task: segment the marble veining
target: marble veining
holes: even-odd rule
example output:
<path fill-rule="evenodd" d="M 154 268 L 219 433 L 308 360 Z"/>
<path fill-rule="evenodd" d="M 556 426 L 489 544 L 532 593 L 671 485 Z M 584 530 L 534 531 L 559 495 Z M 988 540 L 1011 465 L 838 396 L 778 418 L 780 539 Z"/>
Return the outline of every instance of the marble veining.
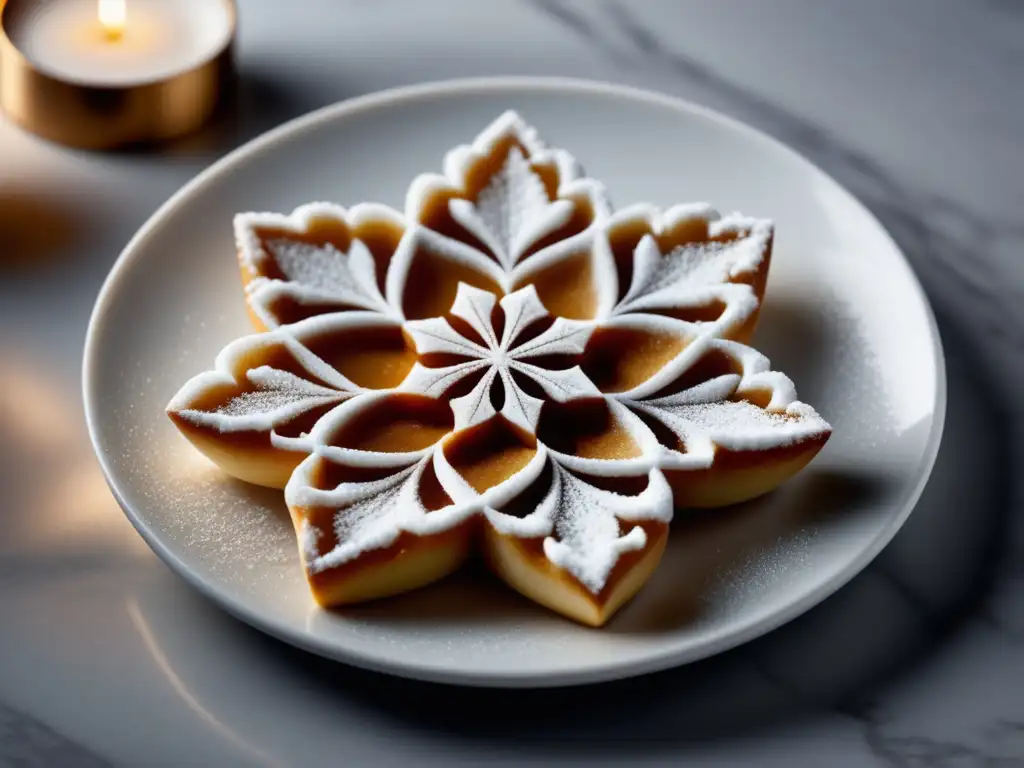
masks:
<path fill-rule="evenodd" d="M 0 468 L 5 494 L 0 521 L 0 765 L 204 764 L 329 763 L 343 743 L 353 764 L 518 764 L 525 760 L 769 765 L 1024 766 L 1024 501 L 1019 469 L 1024 442 L 1024 325 L 1023 108 L 1016 98 L 1024 58 L 1024 4 L 1011 0 L 886 3 L 788 0 L 761 5 L 732 0 L 687 3 L 542 0 L 473 4 L 402 1 L 332 4 L 298 0 L 288 24 L 263 0 L 240 1 L 243 104 L 237 123 L 162 155 L 94 156 L 63 151 L 0 124 L 0 203 L 43 212 L 24 221 L 0 216 L 0 431 L 7 452 L 22 434 L 14 414 L 72 425 Z M 78 377 L 82 330 L 96 292 L 117 251 L 154 207 L 213 158 L 256 132 L 318 105 L 383 87 L 455 76 L 502 73 L 589 76 L 682 95 L 744 119 L 798 149 L 849 188 L 882 220 L 909 258 L 936 311 L 948 360 L 949 400 L 946 435 L 932 481 L 908 525 L 875 564 L 822 606 L 757 642 L 690 667 L 590 689 L 539 693 L 445 690 L 339 667 L 281 646 L 228 618 L 171 576 L 139 541 L 104 488 L 80 424 Z M 70 490 L 51 499 L 30 476 L 34 466 L 58 466 Z M 37 396 L 31 409 L 4 409 L 14 390 Z M 36 219 L 68 236 L 25 239 Z M 978 114 L 970 132 L 956 133 L 966 103 Z M 934 107 L 929 123 L 913 125 L 924 103 Z M 907 41 L 902 49 L 882 33 L 886 25 Z M 774 46 L 772 69 L 757 41 Z M 837 62 L 799 71 L 804 60 Z M 138 634 L 138 614 L 147 616 L 145 637 Z M 964 41 L 942 53 L 942 39 Z"/>
<path fill-rule="evenodd" d="M 84 768 L 102 768 L 111 764 L 107 761 L 96 756 L 78 744 L 53 730 L 39 720 L 0 704 L 0 764 L 13 766 L 52 765 L 80 766 Z"/>

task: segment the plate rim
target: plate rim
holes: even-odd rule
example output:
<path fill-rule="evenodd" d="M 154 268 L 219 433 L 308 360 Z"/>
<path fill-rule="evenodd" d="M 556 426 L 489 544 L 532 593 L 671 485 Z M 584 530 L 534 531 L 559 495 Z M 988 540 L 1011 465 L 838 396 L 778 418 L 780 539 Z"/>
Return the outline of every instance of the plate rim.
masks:
<path fill-rule="evenodd" d="M 932 306 L 909 260 L 881 222 L 857 197 L 801 153 L 769 134 L 742 121 L 689 100 L 634 86 L 577 78 L 525 76 L 499 76 L 439 80 L 392 88 L 336 102 L 286 121 L 235 148 L 197 174 L 156 209 L 122 249 L 104 281 L 89 317 L 83 350 L 82 389 L 86 429 L 109 490 L 136 531 L 170 570 L 233 617 L 279 640 L 312 653 L 364 669 L 427 682 L 488 688 L 546 688 L 599 683 L 646 674 L 698 661 L 742 645 L 797 618 L 835 593 L 867 567 L 895 536 L 912 513 L 932 473 L 944 430 L 947 402 L 947 382 L 944 349 Z M 749 621 L 737 630 L 712 639 L 693 649 L 656 649 L 628 662 L 590 664 L 571 671 L 462 671 L 445 666 L 416 664 L 378 657 L 329 644 L 315 642 L 309 632 L 299 630 L 253 610 L 193 572 L 154 532 L 150 531 L 126 501 L 99 435 L 95 358 L 104 321 L 127 269 L 141 257 L 142 247 L 163 219 L 211 179 L 291 136 L 333 119 L 397 103 L 445 95 L 517 90 L 566 91 L 637 101 L 705 119 L 763 145 L 768 151 L 783 153 L 836 191 L 873 224 L 895 252 L 912 289 L 925 312 L 936 375 L 935 399 L 931 427 L 918 469 L 917 479 L 898 514 L 837 574 L 779 610 Z"/>

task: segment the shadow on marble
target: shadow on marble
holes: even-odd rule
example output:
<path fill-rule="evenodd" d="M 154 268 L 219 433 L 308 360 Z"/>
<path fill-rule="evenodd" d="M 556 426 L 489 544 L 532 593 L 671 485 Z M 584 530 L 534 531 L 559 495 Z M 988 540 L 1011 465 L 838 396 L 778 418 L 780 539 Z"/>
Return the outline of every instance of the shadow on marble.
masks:
<path fill-rule="evenodd" d="M 715 593 L 738 567 L 749 575 L 749 564 L 769 555 L 782 542 L 814 530 L 817 524 L 836 514 L 830 500 L 843 497 L 846 509 L 869 510 L 872 500 L 887 498 L 886 486 L 892 481 L 881 473 L 846 473 L 827 469 L 818 471 L 812 468 L 796 481 L 800 488 L 783 489 L 772 495 L 724 509 L 696 510 L 680 514 L 673 520 L 669 556 L 664 558 L 656 574 L 642 594 L 602 630 L 607 633 L 645 635 L 678 629 L 698 622 L 713 606 Z M 781 503 L 773 503 L 771 496 L 784 493 Z"/>
<path fill-rule="evenodd" d="M 180 138 L 166 142 L 133 145 L 115 150 L 109 154 L 159 156 L 169 160 L 176 158 L 206 158 L 212 161 L 270 129 L 330 102 L 314 102 L 308 98 L 311 89 L 292 88 L 273 72 L 272 68 L 262 68 L 248 64 L 238 72 L 234 89 L 223 101 L 210 121 L 196 131 Z"/>
<path fill-rule="evenodd" d="M 0 766 L 75 766 L 81 768 L 104 768 L 112 764 L 96 755 L 77 743 L 50 729 L 47 725 L 24 713 L 0 704 Z"/>
<path fill-rule="evenodd" d="M 166 148 L 166 152 L 173 155 L 194 155 L 198 154 L 218 156 L 239 146 L 268 130 L 323 105 L 308 99 L 309 89 L 295 89 L 284 82 L 270 69 L 262 69 L 249 65 L 239 71 L 234 96 L 217 120 L 198 133 Z"/>

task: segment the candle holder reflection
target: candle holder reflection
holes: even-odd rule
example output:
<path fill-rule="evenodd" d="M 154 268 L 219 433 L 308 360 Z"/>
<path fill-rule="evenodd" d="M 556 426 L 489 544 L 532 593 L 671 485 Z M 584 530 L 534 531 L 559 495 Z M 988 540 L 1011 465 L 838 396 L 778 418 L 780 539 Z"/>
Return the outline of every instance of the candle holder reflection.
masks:
<path fill-rule="evenodd" d="M 236 25 L 235 0 L 148 0 L 128 8 L 126 0 L 0 0 L 0 107 L 14 123 L 46 139 L 74 147 L 101 150 L 167 141 L 189 134 L 213 117 L 235 89 L 233 47 Z"/>

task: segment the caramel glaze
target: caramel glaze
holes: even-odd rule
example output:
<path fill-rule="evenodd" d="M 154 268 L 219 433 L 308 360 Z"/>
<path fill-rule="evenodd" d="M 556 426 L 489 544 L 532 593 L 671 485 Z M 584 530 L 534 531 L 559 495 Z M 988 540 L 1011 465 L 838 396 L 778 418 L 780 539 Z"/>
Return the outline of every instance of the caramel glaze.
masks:
<path fill-rule="evenodd" d="M 408 273 L 403 301 L 403 309 L 407 318 L 411 320 L 443 316 L 448 312 L 454 302 L 460 281 L 501 296 L 503 292 L 497 284 L 474 270 L 449 260 L 426 248 L 420 248 L 414 256 Z"/>
<path fill-rule="evenodd" d="M 444 449 L 447 460 L 479 494 L 503 482 L 526 466 L 536 453 L 536 443 L 535 439 L 519 431 L 503 418 L 496 418 L 462 431 L 446 440 Z"/>
<path fill-rule="evenodd" d="M 678 393 L 724 375 L 733 374 L 742 375 L 742 367 L 739 362 L 720 350 L 710 348 L 675 379 L 656 392 L 652 397 L 661 397 Z"/>
<path fill-rule="evenodd" d="M 363 467 L 337 463 L 333 461 L 320 459 L 310 474 L 310 486 L 318 490 L 333 490 L 343 483 L 364 483 L 377 481 L 392 475 L 403 468 L 387 467 Z"/>
<path fill-rule="evenodd" d="M 534 512 L 538 506 L 544 499 L 549 491 L 553 480 L 553 470 L 550 460 L 538 476 L 528 487 L 502 507 L 500 511 L 504 514 L 522 519 Z"/>
<path fill-rule="evenodd" d="M 257 367 L 267 366 L 290 373 L 328 387 L 326 383 L 306 371 L 283 342 L 274 340 L 249 350 L 244 354 L 235 359 L 231 373 L 238 382 L 242 382 L 241 386 L 248 388 L 245 383 L 247 372 Z M 213 395 L 213 402 L 207 402 L 205 398 L 203 403 L 204 410 L 216 406 L 218 398 Z"/>
<path fill-rule="evenodd" d="M 490 180 L 503 166 L 511 149 L 518 148 L 526 158 L 530 153 L 511 136 L 497 143 L 488 155 L 477 160 L 468 170 L 466 186 L 462 191 L 452 190 L 435 192 L 423 205 L 420 222 L 431 229 L 451 238 L 472 246 L 485 253 L 490 253 L 490 249 L 451 217 L 448 207 L 449 200 L 457 198 L 467 199 L 476 202 L 478 196 Z M 592 222 L 595 214 L 588 200 L 583 196 L 571 199 L 576 203 L 573 216 L 564 226 L 536 243 L 524 254 L 524 258 L 555 242 L 560 241 L 584 231 Z M 531 166 L 541 179 L 550 201 L 558 198 L 558 171 L 554 164 L 532 162 Z"/>
<path fill-rule="evenodd" d="M 348 332 L 328 334 L 304 340 L 307 348 L 357 385 L 373 389 L 384 389 L 396 387 L 406 376 L 416 361 L 416 354 L 411 344 L 406 339 L 400 326 L 390 326 L 355 330 Z"/>
<path fill-rule="evenodd" d="M 641 449 L 620 422 L 614 418 L 603 400 L 585 400 L 566 403 L 546 402 L 542 408 L 537 430 L 539 439 L 554 450 L 583 458 L 602 459 L 626 459 L 641 456 Z"/>
<path fill-rule="evenodd" d="M 434 444 L 453 428 L 453 416 L 447 402 L 420 395 L 402 393 L 394 395 L 384 402 L 380 402 L 364 410 L 337 429 L 327 440 L 330 445 L 366 451 L 402 453 L 422 450 Z"/>
<path fill-rule="evenodd" d="M 360 309 L 340 302 L 336 303 L 303 303 L 286 296 L 282 296 L 274 299 L 268 306 L 270 312 L 280 325 L 295 323 L 323 314 Z M 250 320 L 256 330 L 261 332 L 271 330 L 253 311 L 251 306 L 247 306 Z"/>
<path fill-rule="evenodd" d="M 601 328 L 594 332 L 588 343 L 581 366 L 590 379 L 601 391 L 610 393 L 627 391 L 638 386 L 659 372 L 688 345 L 689 341 L 686 337 L 670 333 L 628 328 Z"/>
<path fill-rule="evenodd" d="M 525 275 L 516 288 L 520 288 L 532 283 L 541 301 L 552 315 L 578 320 L 593 319 L 597 310 L 597 289 L 593 268 L 593 256 L 589 249 L 581 251 L 556 264 Z"/>

